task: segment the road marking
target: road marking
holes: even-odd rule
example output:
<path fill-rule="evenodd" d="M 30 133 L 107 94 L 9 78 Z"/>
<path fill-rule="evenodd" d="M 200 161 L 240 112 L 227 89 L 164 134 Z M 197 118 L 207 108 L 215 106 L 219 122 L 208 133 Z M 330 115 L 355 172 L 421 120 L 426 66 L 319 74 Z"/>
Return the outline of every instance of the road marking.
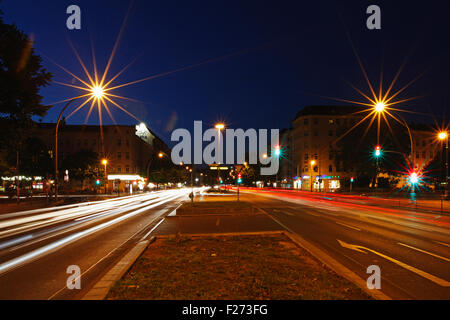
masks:
<path fill-rule="evenodd" d="M 335 221 L 337 224 L 350 228 L 354 229 L 358 231 L 360 231 L 362 230 L 356 227 L 352 226 L 336 221 Z"/>
<path fill-rule="evenodd" d="M 443 260 L 448 261 L 450 262 L 450 259 L 446 258 L 441 256 L 424 250 L 407 245 L 402 243 L 397 243 L 400 245 L 416 250 L 430 255 Z"/>
<path fill-rule="evenodd" d="M 353 250 L 365 253 L 368 253 L 363 250 L 366 250 L 384 258 L 402 267 L 423 277 L 441 286 L 450 287 L 450 282 L 446 280 L 437 277 L 433 275 L 421 270 L 400 261 L 390 257 L 371 249 L 361 246 L 346 243 L 338 239 L 337 238 L 338 243 L 343 247 Z"/>
<path fill-rule="evenodd" d="M 438 241 L 433 241 L 435 242 L 442 245 L 449 247 L 450 247 L 450 245 L 449 244 Z"/>
<path fill-rule="evenodd" d="M 147 238 L 147 236 L 151 234 L 165 219 L 164 217 L 163 219 L 160 220 L 162 221 L 160 221 L 148 232 L 142 237 L 140 241 L 142 241 Z"/>

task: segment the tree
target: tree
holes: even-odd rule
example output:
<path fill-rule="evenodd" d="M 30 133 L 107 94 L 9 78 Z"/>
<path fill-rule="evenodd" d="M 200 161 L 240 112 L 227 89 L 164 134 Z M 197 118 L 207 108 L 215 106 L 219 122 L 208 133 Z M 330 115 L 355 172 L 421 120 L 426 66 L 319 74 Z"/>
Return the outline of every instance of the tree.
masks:
<path fill-rule="evenodd" d="M 63 161 L 62 166 L 64 170 L 68 170 L 70 178 L 81 182 L 81 184 L 86 180 L 93 182 L 93 180 L 98 179 L 104 179 L 104 170 L 100 168 L 99 164 L 100 162 L 99 155 L 91 150 L 81 150 L 67 157 Z"/>
<path fill-rule="evenodd" d="M 32 116 L 44 116 L 50 107 L 42 104 L 42 95 L 39 95 L 40 88 L 46 86 L 50 83 L 52 76 L 42 65 L 42 58 L 34 53 L 33 44 L 33 39 L 29 37 L 14 24 L 8 24 L 4 23 L 0 11 L 0 149 L 5 149 L 8 153 L 19 154 L 23 149 L 25 141 L 33 125 Z M 13 162 L 9 165 L 15 165 L 16 161 Z"/>

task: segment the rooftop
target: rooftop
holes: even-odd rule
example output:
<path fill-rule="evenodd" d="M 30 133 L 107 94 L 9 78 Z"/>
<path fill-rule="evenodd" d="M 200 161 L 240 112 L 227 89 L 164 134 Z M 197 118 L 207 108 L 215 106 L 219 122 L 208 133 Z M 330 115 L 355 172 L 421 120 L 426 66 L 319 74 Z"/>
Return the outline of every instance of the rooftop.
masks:
<path fill-rule="evenodd" d="M 294 120 L 298 118 L 303 116 L 316 115 L 347 115 L 365 110 L 367 110 L 367 107 L 357 106 L 330 106 L 310 105 L 312 106 L 307 106 L 302 109 L 299 112 L 298 111 Z"/>

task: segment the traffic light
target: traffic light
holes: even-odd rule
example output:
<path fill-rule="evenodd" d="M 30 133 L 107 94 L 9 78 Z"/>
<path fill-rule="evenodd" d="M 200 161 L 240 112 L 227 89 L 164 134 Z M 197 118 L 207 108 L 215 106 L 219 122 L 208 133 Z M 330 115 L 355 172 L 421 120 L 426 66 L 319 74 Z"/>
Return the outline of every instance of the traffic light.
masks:
<path fill-rule="evenodd" d="M 409 177 L 409 181 L 411 185 L 414 185 L 418 183 L 419 182 L 419 178 L 417 172 L 414 172 L 410 173 Z"/>
<path fill-rule="evenodd" d="M 276 157 L 280 156 L 281 152 L 280 147 L 279 145 L 276 145 L 274 149 L 275 149 L 274 152 L 275 156 L 278 156 Z"/>
<path fill-rule="evenodd" d="M 100 179 L 96 179 L 95 183 L 97 186 L 101 184 Z"/>
<path fill-rule="evenodd" d="M 242 183 L 242 174 L 240 173 L 238 173 L 237 178 L 237 182 L 238 184 Z"/>
<path fill-rule="evenodd" d="M 380 157 L 382 153 L 381 148 L 380 144 L 379 146 L 378 144 L 376 147 L 375 145 L 375 149 L 374 153 L 375 157 Z"/>
<path fill-rule="evenodd" d="M 354 177 L 351 177 L 350 180 L 351 183 L 355 182 L 354 181 Z"/>

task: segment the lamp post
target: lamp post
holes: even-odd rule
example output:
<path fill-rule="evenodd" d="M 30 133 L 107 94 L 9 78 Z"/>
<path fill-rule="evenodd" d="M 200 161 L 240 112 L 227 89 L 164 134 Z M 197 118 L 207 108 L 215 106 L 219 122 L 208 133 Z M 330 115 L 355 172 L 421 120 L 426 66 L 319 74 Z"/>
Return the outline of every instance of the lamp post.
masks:
<path fill-rule="evenodd" d="M 72 99 L 64 106 L 59 115 L 58 118 L 56 125 L 55 132 L 55 201 L 57 200 L 58 196 L 58 174 L 59 176 L 58 169 L 58 130 L 60 121 L 63 113 L 67 108 L 76 98 Z"/>
<path fill-rule="evenodd" d="M 218 151 L 217 162 L 218 168 L 217 166 L 218 174 L 218 184 L 220 188 L 220 159 L 221 157 L 220 142 L 221 129 L 224 129 L 225 127 L 226 126 L 222 123 L 219 123 L 215 125 L 215 127 L 218 131 Z"/>
<path fill-rule="evenodd" d="M 316 163 L 315 160 L 311 160 L 310 165 L 311 163 L 310 170 L 310 189 L 312 193 L 313 190 L 313 181 L 312 179 L 313 167 L 315 164 Z"/>
<path fill-rule="evenodd" d="M 440 139 L 443 143 L 443 141 L 446 140 L 445 147 L 445 184 L 444 197 L 447 198 L 448 196 L 448 132 L 444 131 L 443 131 L 438 134 L 439 141 Z"/>
<path fill-rule="evenodd" d="M 107 194 L 108 177 L 107 176 L 107 166 L 108 160 L 103 158 L 102 163 L 104 166 L 105 182 L 105 194 Z"/>

